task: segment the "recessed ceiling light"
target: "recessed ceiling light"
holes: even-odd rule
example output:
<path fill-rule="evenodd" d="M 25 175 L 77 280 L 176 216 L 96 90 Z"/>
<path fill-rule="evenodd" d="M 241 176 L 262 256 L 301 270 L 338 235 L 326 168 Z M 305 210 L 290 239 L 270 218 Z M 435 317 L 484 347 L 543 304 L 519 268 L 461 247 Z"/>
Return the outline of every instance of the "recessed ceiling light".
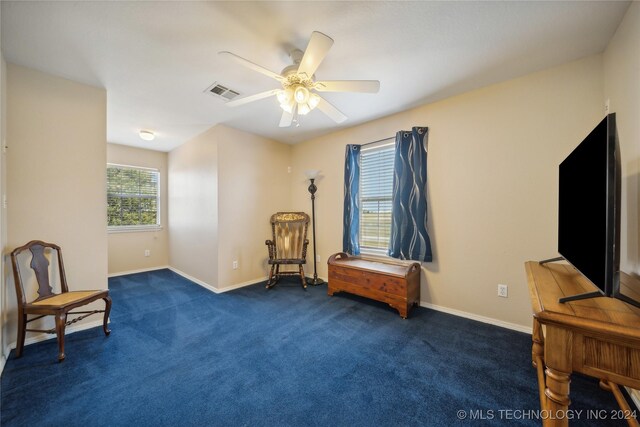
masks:
<path fill-rule="evenodd" d="M 139 133 L 140 138 L 144 140 L 149 141 L 153 140 L 155 137 L 154 133 L 150 131 L 146 130 L 140 130 Z"/>

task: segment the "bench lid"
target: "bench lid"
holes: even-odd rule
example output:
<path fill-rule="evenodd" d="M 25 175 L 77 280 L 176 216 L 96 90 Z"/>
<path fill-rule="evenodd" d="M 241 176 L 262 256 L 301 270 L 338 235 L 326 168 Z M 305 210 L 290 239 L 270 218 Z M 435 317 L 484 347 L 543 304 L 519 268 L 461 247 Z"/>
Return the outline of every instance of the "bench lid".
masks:
<path fill-rule="evenodd" d="M 405 277 L 409 272 L 415 268 L 417 271 L 420 267 L 420 264 L 416 262 L 409 264 L 395 264 L 378 261 L 366 260 L 361 258 L 353 257 L 333 259 L 333 256 L 329 261 L 329 265 L 332 265 L 379 273 L 400 277 Z"/>

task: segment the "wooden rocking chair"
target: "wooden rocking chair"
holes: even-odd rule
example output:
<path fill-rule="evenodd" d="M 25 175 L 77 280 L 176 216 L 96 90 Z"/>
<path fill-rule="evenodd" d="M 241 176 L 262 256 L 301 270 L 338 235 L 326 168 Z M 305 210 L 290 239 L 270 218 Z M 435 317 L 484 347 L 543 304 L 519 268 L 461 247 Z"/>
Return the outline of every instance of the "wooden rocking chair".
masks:
<path fill-rule="evenodd" d="M 272 240 L 266 240 L 265 243 L 268 246 L 269 258 L 268 262 L 271 266 L 269 277 L 266 287 L 268 290 L 277 283 L 281 276 L 290 275 L 299 275 L 301 280 L 302 286 L 305 290 L 307 286 L 303 266 L 306 262 L 306 254 L 309 241 L 306 237 L 309 221 L 309 216 L 303 212 L 279 212 L 271 216 L 272 236 Z M 280 265 L 298 265 L 298 271 L 280 271 Z"/>
<path fill-rule="evenodd" d="M 104 313 L 103 328 L 105 335 L 111 334 L 107 324 L 112 302 L 108 290 L 95 290 L 69 291 L 66 278 L 62 256 L 61 249 L 58 245 L 35 240 L 13 250 L 11 255 L 18 306 L 18 332 L 16 348 L 16 357 L 21 357 L 23 352 L 26 332 L 56 333 L 59 347 L 58 361 L 65 360 L 64 346 L 65 327 L 93 314 Z M 34 271 L 38 287 L 38 298 L 28 303 L 26 299 L 22 278 L 19 267 L 18 256 L 21 252 L 28 249 L 32 255 L 30 266 Z M 49 278 L 49 261 L 45 254 L 46 248 L 56 251 L 57 255 L 59 274 L 62 292 L 54 295 Z M 55 316 L 55 328 L 47 330 L 35 329 L 27 329 L 26 324 L 49 315 Z M 105 302 L 105 310 L 80 311 L 71 312 L 71 310 L 88 304 L 102 298 Z M 68 314 L 81 314 L 77 318 L 67 321 Z M 28 315 L 38 315 L 28 320 Z"/>

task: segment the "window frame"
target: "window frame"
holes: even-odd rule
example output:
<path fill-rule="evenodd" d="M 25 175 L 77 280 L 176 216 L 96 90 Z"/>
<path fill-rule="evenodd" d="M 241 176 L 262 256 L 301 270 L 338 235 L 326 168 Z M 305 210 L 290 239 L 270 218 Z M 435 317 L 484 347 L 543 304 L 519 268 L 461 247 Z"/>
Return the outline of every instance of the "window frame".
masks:
<path fill-rule="evenodd" d="M 388 248 L 377 248 L 363 245 L 363 218 L 364 210 L 362 180 L 363 176 L 362 161 L 361 157 L 360 166 L 359 198 L 358 202 L 360 207 L 359 212 L 359 225 L 358 236 L 360 251 L 361 254 L 368 257 L 385 258 L 390 258 L 388 255 Z M 379 151 L 391 147 L 393 148 L 392 163 L 392 169 L 395 156 L 395 137 L 390 137 L 362 147 L 360 154 L 362 158 L 363 153 L 369 151 Z M 389 202 L 392 202 L 392 194 L 389 197 Z"/>
<path fill-rule="evenodd" d="M 147 167 L 113 163 L 108 162 L 106 170 L 107 174 L 106 178 L 107 194 L 107 210 L 108 208 L 108 169 L 111 168 L 128 169 L 146 171 L 151 171 L 157 173 L 156 202 L 156 224 L 117 225 L 108 225 L 108 209 L 107 212 L 107 229 L 108 233 L 144 232 L 149 231 L 157 231 L 162 230 L 161 215 L 161 174 L 158 168 Z"/>

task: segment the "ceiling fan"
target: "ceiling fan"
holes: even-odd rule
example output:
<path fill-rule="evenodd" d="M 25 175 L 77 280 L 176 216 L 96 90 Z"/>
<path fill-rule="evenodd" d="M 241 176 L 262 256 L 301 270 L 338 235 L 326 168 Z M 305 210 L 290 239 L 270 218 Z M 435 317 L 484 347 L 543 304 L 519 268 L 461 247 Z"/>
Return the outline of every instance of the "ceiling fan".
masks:
<path fill-rule="evenodd" d="M 282 89 L 275 89 L 227 102 L 227 106 L 238 106 L 272 96 L 276 96 L 283 111 L 279 126 L 288 127 L 294 122 L 298 125 L 298 115 L 305 115 L 317 107 L 321 111 L 337 123 L 344 122 L 348 118 L 335 107 L 315 92 L 345 92 L 378 93 L 381 82 L 374 80 L 344 80 L 316 81 L 314 73 L 327 54 L 334 41 L 326 35 L 320 32 L 314 31 L 305 51 L 295 50 L 290 53 L 293 64 L 284 68 L 280 74 L 274 72 L 230 52 L 219 52 L 219 55 L 232 59 L 244 66 L 279 81 L 282 85 Z"/>

